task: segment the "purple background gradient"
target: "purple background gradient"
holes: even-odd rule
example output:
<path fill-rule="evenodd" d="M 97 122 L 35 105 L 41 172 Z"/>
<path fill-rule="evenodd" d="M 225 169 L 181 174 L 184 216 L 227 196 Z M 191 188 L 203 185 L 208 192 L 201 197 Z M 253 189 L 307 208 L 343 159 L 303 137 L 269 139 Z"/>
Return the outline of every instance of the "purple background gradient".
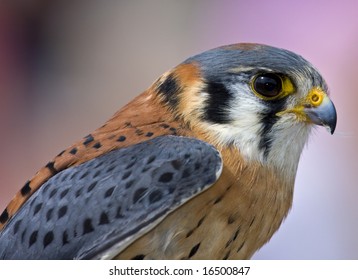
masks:
<path fill-rule="evenodd" d="M 258 42 L 289 49 L 300 54 L 313 63 L 322 73 L 330 87 L 331 95 L 338 111 L 338 123 L 335 135 L 331 137 L 322 127 L 315 130 L 302 157 L 297 176 L 293 208 L 277 234 L 255 255 L 254 259 L 358 259 L 358 144 L 358 114 L 356 109 L 358 104 L 358 1 L 158 1 L 58 1 L 29 0 L 25 1 L 1 1 L 0 9 L 0 209 L 4 208 L 16 191 L 44 164 L 60 151 L 101 125 L 118 109 L 149 86 L 160 74 L 192 55 L 217 46 L 239 42 Z M 17 5 L 13 2 L 28 3 Z"/>

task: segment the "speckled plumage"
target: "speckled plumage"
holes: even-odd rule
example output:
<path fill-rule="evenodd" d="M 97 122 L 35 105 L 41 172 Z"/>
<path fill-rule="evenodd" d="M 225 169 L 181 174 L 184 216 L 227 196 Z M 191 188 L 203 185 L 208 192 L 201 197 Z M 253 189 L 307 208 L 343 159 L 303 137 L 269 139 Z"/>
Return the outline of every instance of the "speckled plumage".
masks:
<path fill-rule="evenodd" d="M 119 250 L 128 245 L 126 240 L 139 230 L 148 230 L 156 225 L 169 213 L 198 193 L 210 187 L 221 173 L 221 162 L 219 153 L 206 143 L 196 139 L 173 136 L 162 136 L 126 148 L 118 149 L 74 167 L 69 168 L 50 178 L 18 211 L 16 221 L 12 219 L 2 232 L 0 258 L 13 259 L 23 258 L 36 259 L 53 259 L 94 258 L 111 256 L 112 246 L 117 246 Z M 201 163 L 206 162 L 211 165 L 205 165 Z"/>
<path fill-rule="evenodd" d="M 291 52 L 263 45 L 249 44 L 237 44 L 216 49 L 194 56 L 161 76 L 151 87 L 120 110 L 104 125 L 62 152 L 45 166 L 19 191 L 0 217 L 1 228 L 14 231 L 19 208 L 27 207 L 29 196 L 33 200 L 37 192 L 51 177 L 62 176 L 61 171 L 72 172 L 70 168 L 77 167 L 90 174 L 94 172 L 85 163 L 118 149 L 129 148 L 148 140 L 167 135 L 183 136 L 199 139 L 212 145 L 220 152 L 223 163 L 222 173 L 213 185 L 192 198 L 188 198 L 155 222 L 151 228 L 136 228 L 136 221 L 133 226 L 137 229 L 126 237 L 126 246 L 119 249 L 113 243 L 110 255 L 101 253 L 101 247 L 97 246 L 99 251 L 94 255 L 79 254 L 67 255 L 56 255 L 55 258 L 83 257 L 109 257 L 131 259 L 246 259 L 270 239 L 288 213 L 292 203 L 293 188 L 299 158 L 312 124 L 324 125 L 334 131 L 336 120 L 335 108 L 327 95 L 327 86 L 317 70 L 301 57 Z M 277 96 L 267 98 L 256 91 L 253 85 L 258 75 L 276 75 L 277 81 L 282 81 L 282 88 Z M 99 241 L 91 240 L 83 247 L 88 248 Z M 26 233 L 29 243 L 38 241 Z M 4 229 L 0 234 L 0 245 L 4 234 Z M 163 149 L 171 147 L 168 140 Z M 115 231 L 122 232 L 120 225 Z M 206 177 L 203 172 L 197 176 Z M 56 188 L 62 188 L 60 183 Z"/>

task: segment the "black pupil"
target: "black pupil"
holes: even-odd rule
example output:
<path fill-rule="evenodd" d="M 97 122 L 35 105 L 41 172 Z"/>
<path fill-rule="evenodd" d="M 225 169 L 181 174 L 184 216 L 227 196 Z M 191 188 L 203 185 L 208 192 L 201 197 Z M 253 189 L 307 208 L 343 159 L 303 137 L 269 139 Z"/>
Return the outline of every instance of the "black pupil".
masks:
<path fill-rule="evenodd" d="M 264 96 L 269 97 L 273 97 L 278 95 L 281 91 L 282 87 L 281 80 L 277 75 L 273 74 L 264 74 L 257 76 L 254 82 L 254 88 L 256 92 Z"/>

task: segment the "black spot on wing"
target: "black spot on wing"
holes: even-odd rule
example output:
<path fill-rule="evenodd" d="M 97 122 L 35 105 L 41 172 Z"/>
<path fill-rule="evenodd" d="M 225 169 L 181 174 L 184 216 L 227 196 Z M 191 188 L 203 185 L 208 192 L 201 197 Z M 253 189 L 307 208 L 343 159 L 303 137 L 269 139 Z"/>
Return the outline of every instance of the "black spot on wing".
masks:
<path fill-rule="evenodd" d="M 98 149 L 102 146 L 100 142 L 98 142 L 92 146 L 94 147 L 92 148 Z"/>
<path fill-rule="evenodd" d="M 163 196 L 162 192 L 158 190 L 154 190 L 151 194 L 150 192 L 149 198 L 149 202 L 151 203 L 155 203 L 161 200 Z"/>
<path fill-rule="evenodd" d="M 134 180 L 128 180 L 130 181 L 126 182 L 125 187 L 127 189 L 131 188 L 134 183 Z"/>
<path fill-rule="evenodd" d="M 66 206 L 62 206 L 58 211 L 58 219 L 59 219 L 66 215 L 68 207 Z"/>
<path fill-rule="evenodd" d="M 35 206 L 33 215 L 35 215 L 40 211 L 42 207 L 42 203 L 39 203 Z"/>
<path fill-rule="evenodd" d="M 84 189 L 80 188 L 78 189 L 77 189 L 75 193 L 75 197 L 77 198 L 81 196 L 82 192 L 82 190 Z"/>
<path fill-rule="evenodd" d="M 97 170 L 93 175 L 93 178 L 99 177 L 98 176 L 101 172 L 101 170 Z"/>
<path fill-rule="evenodd" d="M 126 137 L 122 135 L 123 136 L 119 136 L 117 140 L 119 142 L 124 142 L 126 139 Z"/>
<path fill-rule="evenodd" d="M 5 223 L 9 218 L 9 215 L 7 209 L 5 209 L 0 216 L 0 221 L 1 223 Z"/>
<path fill-rule="evenodd" d="M 69 191 L 69 189 L 66 189 L 62 191 L 60 195 L 60 199 L 64 198 L 68 193 Z"/>
<path fill-rule="evenodd" d="M 50 198 L 54 197 L 57 192 L 57 189 L 55 188 L 50 192 L 49 197 Z"/>
<path fill-rule="evenodd" d="M 109 219 L 107 214 L 104 212 L 102 212 L 100 218 L 99 225 L 109 224 L 107 223 L 109 223 Z"/>
<path fill-rule="evenodd" d="M 143 188 L 141 188 L 137 189 L 134 194 L 133 197 L 133 204 L 137 203 L 140 199 L 144 197 L 148 191 L 148 190 L 149 189 L 141 187 Z"/>
<path fill-rule="evenodd" d="M 173 178 L 173 173 L 169 172 L 165 172 L 167 173 L 162 174 L 159 179 L 159 182 L 166 183 L 170 182 Z"/>
<path fill-rule="evenodd" d="M 70 150 L 69 153 L 72 153 L 70 154 L 75 155 L 77 153 L 78 149 L 76 148 L 74 148 Z"/>
<path fill-rule="evenodd" d="M 130 178 L 130 176 L 132 172 L 130 169 L 129 171 L 127 171 L 123 174 L 122 179 L 122 180 L 126 180 L 129 176 Z"/>
<path fill-rule="evenodd" d="M 51 208 L 47 211 L 46 216 L 47 223 L 49 221 L 50 221 L 53 215 L 53 210 L 55 209 Z"/>
<path fill-rule="evenodd" d="M 54 162 L 48 162 L 46 166 L 46 169 L 47 167 L 52 174 L 56 174 L 58 172 L 54 166 Z"/>
<path fill-rule="evenodd" d="M 79 179 L 81 180 L 82 179 L 88 176 L 90 173 L 91 172 L 87 171 L 82 174 L 81 175 Z"/>
<path fill-rule="evenodd" d="M 92 220 L 89 218 L 87 218 L 83 223 L 83 235 L 87 234 L 93 231 L 94 231 L 93 225 L 92 224 Z"/>
<path fill-rule="evenodd" d="M 156 156 L 154 155 L 152 155 L 148 157 L 146 164 L 148 165 L 153 162 L 156 158 Z"/>
<path fill-rule="evenodd" d="M 37 241 L 38 231 L 39 230 L 35 230 L 30 236 L 29 241 L 29 247 L 30 247 Z"/>
<path fill-rule="evenodd" d="M 43 244 L 44 248 L 46 247 L 50 244 L 51 244 L 54 238 L 54 233 L 52 231 L 48 231 L 50 232 L 47 232 L 45 236 L 44 235 Z"/>
<path fill-rule="evenodd" d="M 21 192 L 20 190 L 22 196 L 25 196 L 31 192 L 30 181 L 27 181 L 25 185 L 21 188 Z"/>
<path fill-rule="evenodd" d="M 6 256 L 10 259 L 52 259 L 97 258 L 109 248 L 114 245 L 154 225 L 169 213 L 187 201 L 207 187 L 207 177 L 215 177 L 221 165 L 217 151 L 209 145 L 198 140 L 183 137 L 163 136 L 126 148 L 114 150 L 87 162 L 64 170 L 51 177 L 19 210 L 0 235 L 0 256 Z M 186 254 L 193 256 L 199 248 L 194 246 Z M 194 166 L 198 162 L 210 163 L 209 170 L 205 164 Z M 105 173 L 108 169 L 113 167 L 112 173 Z M 15 243 L 12 235 L 19 235 Z M 181 176 L 187 168 L 187 176 Z M 203 220 L 197 220 L 198 228 Z M 95 177 L 92 175 L 100 171 Z"/>
<path fill-rule="evenodd" d="M 87 145 L 93 141 L 94 141 L 94 139 L 92 135 L 90 134 L 86 136 L 84 141 L 83 144 L 83 145 Z"/>
<path fill-rule="evenodd" d="M 96 186 L 97 185 L 97 181 L 95 181 L 89 185 L 87 189 L 87 192 L 91 192 Z"/>
<path fill-rule="evenodd" d="M 111 196 L 115 188 L 113 185 L 111 188 L 110 186 L 110 188 L 106 190 L 104 197 L 105 198 L 107 198 Z"/>

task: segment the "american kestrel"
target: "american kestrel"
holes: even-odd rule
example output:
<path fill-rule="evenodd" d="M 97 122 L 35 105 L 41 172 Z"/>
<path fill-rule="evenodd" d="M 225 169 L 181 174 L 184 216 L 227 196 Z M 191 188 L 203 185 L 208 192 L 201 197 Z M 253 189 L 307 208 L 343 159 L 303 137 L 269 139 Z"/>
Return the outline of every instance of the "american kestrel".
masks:
<path fill-rule="evenodd" d="M 102 126 L 59 154 L 38 171 L 34 177 L 25 184 L 1 214 L 0 258 L 9 259 L 249 259 L 278 229 L 291 207 L 295 177 L 300 155 L 313 125 L 326 126 L 333 135 L 336 124 L 336 110 L 328 95 L 327 85 L 316 69 L 299 55 L 286 50 L 260 44 L 235 44 L 210 50 L 191 57 L 164 74 L 145 91 L 120 110 Z"/>

